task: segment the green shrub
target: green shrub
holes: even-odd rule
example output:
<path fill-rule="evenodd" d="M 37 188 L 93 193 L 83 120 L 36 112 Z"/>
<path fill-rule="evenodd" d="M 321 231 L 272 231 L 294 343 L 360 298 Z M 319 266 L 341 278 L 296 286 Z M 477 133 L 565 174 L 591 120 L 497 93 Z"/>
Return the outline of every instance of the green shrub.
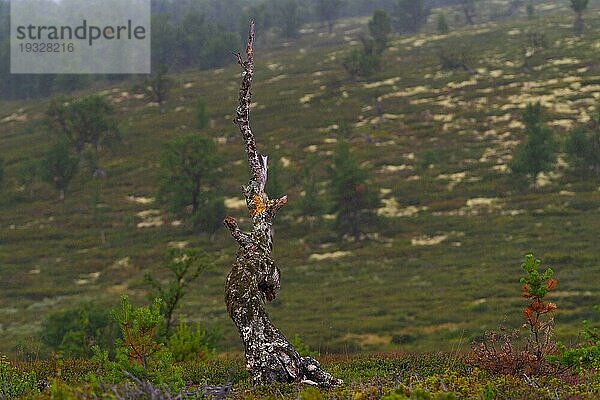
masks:
<path fill-rule="evenodd" d="M 215 332 L 209 332 L 201 329 L 200 324 L 196 324 L 195 329 L 189 328 L 185 320 L 181 320 L 179 326 L 168 339 L 167 344 L 168 349 L 172 353 L 175 360 L 179 362 L 184 361 L 190 361 L 203 359 L 211 355 L 215 352 L 215 343 L 218 337 Z"/>
<path fill-rule="evenodd" d="M 53 313 L 48 315 L 42 326 L 41 341 L 53 351 L 60 351 L 65 357 L 74 358 L 89 357 L 93 354 L 92 346 L 99 345 L 112 351 L 112 345 L 119 334 L 117 325 L 113 323 L 108 312 L 99 307 L 85 304 L 77 308 Z"/>
<path fill-rule="evenodd" d="M 552 339 L 554 325 L 554 321 L 551 316 L 556 308 L 556 304 L 547 302 L 544 297 L 556 288 L 557 280 L 552 277 L 554 272 L 549 267 L 543 272 L 537 271 L 541 264 L 541 260 L 535 258 L 531 253 L 525 256 L 525 261 L 521 266 L 525 275 L 519 280 L 522 284 L 522 295 L 528 302 L 522 313 L 525 320 L 523 327 L 529 328 L 531 335 L 522 346 L 519 329 L 508 329 L 502 326 L 499 332 L 490 331 L 486 332 L 484 340 L 475 341 L 472 346 L 469 359 L 470 363 L 490 373 L 517 375 L 525 374 L 530 375 L 537 375 L 549 372 L 554 372 L 552 366 L 547 362 L 548 357 L 556 353 L 556 345 Z"/>
<path fill-rule="evenodd" d="M 425 389 L 417 388 L 411 391 L 405 387 L 399 387 L 399 388 L 389 394 L 389 395 L 382 397 L 382 400 L 458 400 L 458 397 L 452 392 L 441 392 L 433 393 Z"/>
<path fill-rule="evenodd" d="M 440 155 L 436 152 L 431 150 L 427 150 L 422 153 L 418 156 L 415 164 L 416 170 L 420 173 L 424 172 L 432 165 L 437 164 L 440 160 Z"/>
<path fill-rule="evenodd" d="M 302 341 L 301 337 L 297 334 L 292 338 L 291 338 L 290 342 L 302 357 L 310 356 L 311 357 L 316 357 L 320 354 L 318 352 L 314 351 L 307 345 Z"/>
<path fill-rule="evenodd" d="M 558 143 L 554 137 L 553 132 L 543 121 L 541 104 L 539 102 L 534 104 L 528 104 L 521 117 L 525 123 L 527 136 L 525 140 L 515 151 L 514 157 L 509 164 L 512 173 L 519 177 L 528 177 L 534 185 L 538 176 L 542 172 L 547 172 L 551 170 L 556 159 L 556 152 L 558 148 Z"/>
<path fill-rule="evenodd" d="M 163 318 L 160 312 L 162 300 L 156 299 L 150 307 L 141 307 L 135 308 L 131 305 L 127 296 L 122 296 L 119 310 L 113 310 L 112 315 L 121 328 L 122 338 L 115 341 L 116 355 L 114 361 L 109 360 L 108 353 L 97 346 L 94 347 L 94 359 L 100 362 L 104 372 L 103 379 L 109 382 L 117 383 L 127 378 L 128 373 L 142 381 L 149 381 L 155 384 L 166 384 L 170 389 L 178 391 L 182 389 L 184 384 L 181 374 L 181 369 L 173 364 L 175 359 L 169 350 L 154 339 Z"/>
<path fill-rule="evenodd" d="M 600 177 L 600 108 L 598 108 L 595 113 L 589 126 L 581 126 L 574 129 L 569 135 L 565 143 L 565 150 L 573 167 L 583 172 L 591 172 Z"/>
<path fill-rule="evenodd" d="M 369 183 L 370 172 L 361 166 L 354 153 L 350 151 L 349 144 L 340 140 L 333 156 L 331 192 L 334 210 L 337 214 L 335 225 L 338 232 L 341 237 L 347 234 L 351 239 L 358 240 L 368 227 L 377 220 L 373 210 L 379 206 L 380 200 L 378 194 Z"/>
<path fill-rule="evenodd" d="M 181 363 L 181 367 L 183 376 L 186 381 L 190 381 L 195 384 L 208 385 L 221 385 L 229 381 L 236 385 L 244 382 L 251 383 L 250 375 L 245 368 L 243 360 L 223 359 L 213 358 L 215 359 L 189 361 Z"/>
<path fill-rule="evenodd" d="M 373 54 L 370 50 L 373 45 L 365 44 L 365 49 L 353 49 L 343 62 L 343 66 L 350 75 L 354 77 L 361 76 L 370 76 L 380 69 L 381 60 L 379 55 Z"/>
<path fill-rule="evenodd" d="M 18 398 L 25 395 L 31 395 L 39 392 L 37 384 L 37 379 L 34 372 L 21 372 L 12 366 L 5 355 L 0 355 L 0 399 L 6 400 Z"/>
<path fill-rule="evenodd" d="M 60 379 L 60 381 L 70 385 L 86 382 L 88 376 L 98 373 L 101 366 L 99 363 L 89 359 L 71 358 L 63 359 L 57 356 L 50 359 L 26 362 L 15 363 L 14 366 L 22 373 L 33 373 L 38 379 L 46 382 L 50 382 L 55 379 Z"/>
<path fill-rule="evenodd" d="M 205 103 L 202 99 L 198 99 L 196 102 L 195 112 L 196 124 L 196 128 L 199 129 L 203 129 L 207 127 L 208 125 L 209 119 L 208 115 L 206 111 L 206 105 Z"/>
<path fill-rule="evenodd" d="M 579 373 L 583 373 L 593 369 L 596 373 L 600 372 L 600 333 L 598 329 L 590 327 L 589 320 L 583 321 L 583 328 L 581 335 L 585 342 L 574 348 L 567 349 L 563 344 L 559 345 L 560 355 L 553 359 L 561 364 L 570 368 Z M 600 305 L 594 308 L 600 313 Z"/>
<path fill-rule="evenodd" d="M 387 12 L 380 10 L 375 10 L 372 18 L 369 22 L 369 29 L 371 37 L 362 39 L 363 49 L 355 49 L 343 60 L 343 65 L 347 72 L 353 77 L 371 75 L 380 69 L 382 54 L 387 46 L 388 40 L 388 36 L 391 31 L 391 20 Z"/>
<path fill-rule="evenodd" d="M 449 26 L 444 12 L 439 12 L 437 16 L 437 29 L 438 33 L 442 34 L 446 34 L 449 32 L 450 28 Z"/>
<path fill-rule="evenodd" d="M 161 180 L 158 195 L 159 201 L 168 206 L 171 211 L 179 217 L 190 218 L 194 229 L 212 234 L 221 228 L 222 221 L 225 216 L 225 210 L 222 197 L 213 188 L 221 176 L 216 172 L 223 161 L 212 138 L 195 134 L 174 139 L 165 143 L 160 161 L 161 167 Z"/>
<path fill-rule="evenodd" d="M 162 298 L 160 312 L 164 318 L 159 336 L 163 338 L 168 338 L 170 334 L 171 328 L 174 318 L 174 313 L 178 306 L 181 299 L 185 296 L 187 287 L 198 278 L 200 272 L 210 267 L 211 265 L 206 254 L 193 249 L 169 249 L 169 251 L 164 266 L 169 272 L 170 279 L 164 283 L 159 281 L 150 273 L 145 273 L 145 281 L 150 284 L 153 289 L 151 295 L 151 299 Z"/>

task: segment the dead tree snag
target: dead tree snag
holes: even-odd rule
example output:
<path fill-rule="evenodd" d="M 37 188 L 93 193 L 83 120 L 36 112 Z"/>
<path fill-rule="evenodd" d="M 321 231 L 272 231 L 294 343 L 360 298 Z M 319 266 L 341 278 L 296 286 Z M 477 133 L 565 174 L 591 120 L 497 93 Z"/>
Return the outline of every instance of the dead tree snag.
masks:
<path fill-rule="evenodd" d="M 254 135 L 251 130 L 249 120 L 251 97 L 251 87 L 254 69 L 253 55 L 254 33 L 254 22 L 251 20 L 245 60 L 237 53 L 237 60 L 243 70 L 239 94 L 239 104 L 234 122 L 239 128 L 245 144 L 250 173 L 250 181 L 243 189 L 253 229 L 248 233 L 241 231 L 236 220 L 232 217 L 227 217 L 224 222 L 239 246 L 235 262 L 227 278 L 225 298 L 228 312 L 238 329 L 245 347 L 246 366 L 253 378 L 255 384 L 268 384 L 274 382 L 304 382 L 321 386 L 331 386 L 342 382 L 322 370 L 318 362 L 310 357 L 301 357 L 296 350 L 279 330 L 271 322 L 265 308 L 265 303 L 274 299 L 280 288 L 280 272 L 271 256 L 272 246 L 272 223 L 277 211 L 288 201 L 286 196 L 274 200 L 270 199 L 265 192 L 267 177 L 267 157 L 257 151 Z"/>

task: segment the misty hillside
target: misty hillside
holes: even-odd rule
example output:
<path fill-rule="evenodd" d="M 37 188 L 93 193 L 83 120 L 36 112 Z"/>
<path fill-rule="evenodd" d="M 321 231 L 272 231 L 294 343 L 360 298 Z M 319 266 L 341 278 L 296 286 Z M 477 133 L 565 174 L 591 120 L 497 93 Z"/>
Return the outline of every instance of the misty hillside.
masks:
<path fill-rule="evenodd" d="M 421 34 L 394 36 L 383 54 L 381 70 L 368 77 L 353 77 L 343 68 L 344 59 L 361 44 L 370 16 L 338 20 L 331 35 L 320 22 L 303 25 L 296 40 L 258 39 L 253 94 L 252 125 L 261 151 L 271 155 L 280 190 L 290 198 L 276 220 L 274 253 L 282 274 L 282 291 L 268 309 L 273 320 L 288 336 L 299 335 L 309 346 L 324 353 L 405 350 L 467 350 L 471 340 L 503 323 L 518 327 L 522 322 L 519 278 L 523 256 L 531 251 L 553 269 L 559 285 L 550 300 L 556 303 L 556 335 L 564 341 L 578 333 L 582 320 L 594 318 L 593 308 L 600 295 L 600 179 L 576 172 L 562 149 L 552 170 L 539 176 L 535 185 L 517 183 L 508 165 L 525 136 L 525 125 L 521 115 L 528 103 L 541 102 L 544 120 L 561 144 L 573 129 L 590 122 L 600 99 L 600 3 L 591 1 L 582 38 L 573 34 L 574 15 L 563 0 L 536 2 L 538 15 L 530 21 L 522 10 L 510 18 L 467 26 L 455 23 L 456 8 L 446 9 L 451 32 L 436 33 L 435 8 Z M 216 266 L 202 273 L 182 302 L 181 315 L 206 327 L 217 327 L 222 332 L 221 351 L 240 352 L 242 347 L 223 300 L 225 278 L 236 253 L 236 245 L 224 228 L 212 235 L 192 232 L 187 224 L 157 201 L 161 153 L 166 142 L 192 133 L 213 138 L 223 159 L 214 190 L 224 196 L 227 213 L 247 223 L 240 185 L 248 179 L 242 140 L 231 121 L 237 107 L 240 67 L 232 64 L 220 68 L 171 74 L 174 83 L 163 109 L 146 98 L 138 80 L 72 93 L 72 97 L 97 93 L 113 104 L 123 139 L 117 146 L 100 151 L 99 164 L 107 176 L 98 178 L 81 171 L 70 185 L 62 203 L 52 187 L 39 181 L 26 188 L 17 176 L 27 160 L 42 158 L 52 139 L 43 119 L 52 99 L 0 101 L 0 156 L 4 161 L 4 178 L 0 191 L 0 351 L 13 354 L 17 346 L 35 348 L 40 325 L 51 312 L 73 308 L 83 301 L 113 308 L 121 294 L 128 294 L 140 305 L 150 290 L 143 278 L 146 271 L 158 273 L 170 246 L 203 249 Z M 341 140 L 346 140 L 362 166 L 370 172 L 368 184 L 381 198 L 377 221 L 356 241 L 340 238 L 334 227 L 335 216 L 326 206 L 321 218 L 305 218 L 298 210 L 302 198 L 301 169 L 310 163 L 324 205 L 331 203 L 331 167 L 333 154 Z M 194 111 L 199 98 L 205 101 L 208 127 L 197 130 Z M 458 54 L 469 68 L 443 68 L 442 54 Z M 531 31 L 544 38 L 531 57 Z M 488 2 L 499 7 L 508 1 Z"/>

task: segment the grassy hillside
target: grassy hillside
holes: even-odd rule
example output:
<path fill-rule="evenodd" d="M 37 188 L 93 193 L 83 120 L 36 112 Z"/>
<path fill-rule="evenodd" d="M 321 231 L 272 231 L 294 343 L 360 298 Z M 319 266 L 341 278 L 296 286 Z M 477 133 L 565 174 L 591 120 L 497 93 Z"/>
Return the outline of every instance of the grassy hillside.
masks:
<path fill-rule="evenodd" d="M 586 15 L 587 29 L 583 39 L 572 36 L 572 13 L 559 1 L 546 3 L 547 11 L 535 21 L 520 19 L 459 28 L 444 36 L 430 33 L 395 38 L 385 56 L 383 70 L 369 79 L 352 80 L 341 65 L 366 28 L 366 18 L 338 23 L 333 37 L 318 26 L 308 26 L 296 42 L 264 46 L 257 42 L 253 124 L 259 147 L 265 152 L 276 150 L 282 161 L 281 179 L 290 201 L 276 222 L 275 254 L 282 272 L 282 292 L 270 308 L 273 321 L 288 335 L 298 334 L 312 347 L 324 352 L 348 352 L 360 350 L 465 350 L 470 340 L 503 322 L 517 327 L 521 318 L 518 277 L 523 254 L 533 252 L 554 268 L 559 285 L 552 299 L 558 306 L 556 317 L 558 338 L 567 340 L 579 330 L 581 320 L 593 317 L 592 306 L 598 303 L 600 267 L 600 182 L 593 178 L 580 178 L 571 173 L 563 159 L 537 190 L 514 186 L 505 166 L 524 135 L 520 113 L 528 102 L 541 100 L 547 121 L 561 141 L 570 129 L 588 118 L 600 99 L 600 10 L 594 2 Z M 115 105 L 124 135 L 124 144 L 100 158 L 108 177 L 99 180 L 79 175 L 62 203 L 55 200 L 55 192 L 41 185 L 33 197 L 21 191 L 14 175 L 25 160 L 41 156 L 50 142 L 41 122 L 49 101 L 0 103 L 0 156 L 4 158 L 6 182 L 0 203 L 0 352 L 31 344 L 47 314 L 85 301 L 114 307 L 119 294 L 127 293 L 142 303 L 149 288 L 143 282 L 144 271 L 158 271 L 168 247 L 183 242 L 211 253 L 217 268 L 204 273 L 185 299 L 181 312 L 187 319 L 220 328 L 224 336 L 223 350 L 241 351 L 240 342 L 224 308 L 223 284 L 237 247 L 224 229 L 213 237 L 193 235 L 153 203 L 143 199 L 156 197 L 159 154 L 164 141 L 195 131 L 193 112 L 197 97 L 206 100 L 211 126 L 200 133 L 214 137 L 228 162 L 222 167 L 219 189 L 234 207 L 247 176 L 241 140 L 231 120 L 237 101 L 239 68 L 233 65 L 224 69 L 178 74 L 164 114 L 141 98 L 130 86 L 110 87 L 100 92 Z M 294 207 L 301 195 L 297 174 L 311 154 L 320 157 L 315 172 L 325 193 L 328 186 L 328 169 L 337 138 L 335 129 L 342 121 L 352 125 L 351 148 L 372 172 L 371 185 L 380 191 L 383 201 L 380 225 L 363 241 L 352 243 L 338 240 L 330 217 L 316 223 L 299 219 Z M 439 49 L 464 46 L 477 73 L 441 70 L 438 57 Z M 543 33 L 548 46 L 532 60 L 531 72 L 522 68 L 528 29 Z M 428 150 L 439 155 L 432 166 L 422 171 L 415 168 Z M 386 120 L 381 124 L 374 106 L 380 96 Z M 237 217 L 244 216 L 244 209 L 232 208 L 228 212 Z M 153 215 L 154 226 L 139 227 Z"/>

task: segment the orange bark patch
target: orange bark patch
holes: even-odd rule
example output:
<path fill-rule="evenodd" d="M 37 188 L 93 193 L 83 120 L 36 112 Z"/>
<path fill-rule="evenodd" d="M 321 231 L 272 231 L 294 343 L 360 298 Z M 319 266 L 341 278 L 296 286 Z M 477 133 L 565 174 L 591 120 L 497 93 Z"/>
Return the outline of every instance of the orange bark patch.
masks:
<path fill-rule="evenodd" d="M 258 195 L 255 195 L 253 199 L 255 206 L 254 210 L 253 215 L 254 216 L 258 214 L 266 209 L 266 206 L 264 202 L 262 202 L 262 201 Z"/>

